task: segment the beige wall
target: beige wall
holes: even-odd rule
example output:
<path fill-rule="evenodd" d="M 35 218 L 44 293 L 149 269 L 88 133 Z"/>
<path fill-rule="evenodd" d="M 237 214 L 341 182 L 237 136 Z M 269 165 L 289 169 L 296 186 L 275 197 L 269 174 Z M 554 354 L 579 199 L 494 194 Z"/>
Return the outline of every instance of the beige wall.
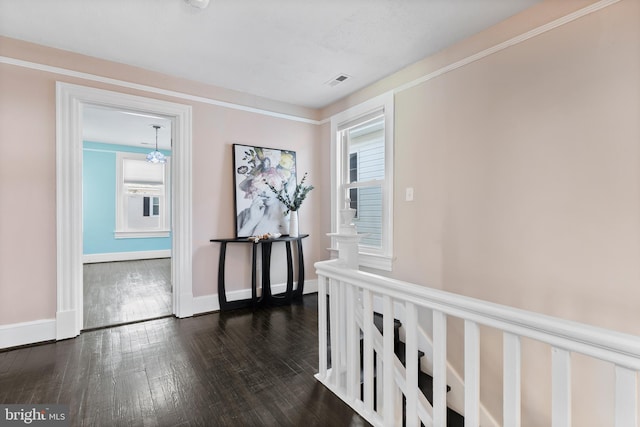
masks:
<path fill-rule="evenodd" d="M 640 1 L 624 0 L 615 4 L 396 94 L 394 238 L 394 277 L 474 297 L 629 333 L 640 334 Z M 574 357 L 574 426 L 612 425 L 613 368 Z M 539 344 L 524 341 L 523 426 L 550 425 L 549 350 Z M 493 414 L 501 420 L 501 335 L 483 329 L 482 364 L 482 399 Z M 443 57 L 459 58 L 459 51 L 467 52 L 469 43 L 486 46 L 482 38 L 492 39 L 496 34 L 495 28 L 422 63 L 423 67 L 437 62 Z M 461 324 L 450 322 L 449 360 L 462 372 Z M 404 202 L 405 187 L 414 187 L 415 202 Z M 560 1 L 542 4 L 550 12 Z M 350 102 L 342 100 L 340 109 Z M 521 15 L 515 21 L 526 22 Z"/>
<path fill-rule="evenodd" d="M 309 182 L 319 187 L 311 192 L 300 213 L 300 230 L 312 236 L 304 242 L 307 279 L 315 278 L 313 263 L 328 257 L 324 237 L 322 203 L 329 179 L 328 170 L 323 163 L 325 149 L 319 143 L 320 127 L 315 124 L 227 108 L 69 76 L 12 65 L 0 64 L 0 201 L 0 325 L 56 318 L 56 281 L 55 88 L 56 80 L 192 105 L 193 112 L 193 289 L 195 297 L 217 294 L 218 246 L 210 243 L 209 239 L 219 237 L 234 237 L 232 143 L 239 143 L 290 149 L 297 151 L 298 171 L 309 171 Z M 190 82 L 135 68 L 9 39 L 1 38 L 0 55 L 31 62 L 149 86 L 270 111 L 315 120 L 316 111 Z M 245 275 L 228 275 L 228 290 L 245 289 L 250 281 L 246 266 L 248 247 L 229 249 L 227 272 L 241 270 Z M 274 255 L 279 258 L 278 249 L 274 247 Z"/>

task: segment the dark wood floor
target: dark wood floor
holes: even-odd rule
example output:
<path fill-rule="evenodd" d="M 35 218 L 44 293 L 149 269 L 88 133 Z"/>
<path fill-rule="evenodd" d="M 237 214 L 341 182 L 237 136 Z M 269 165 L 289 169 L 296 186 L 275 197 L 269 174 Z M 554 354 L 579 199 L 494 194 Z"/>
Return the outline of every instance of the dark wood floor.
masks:
<path fill-rule="evenodd" d="M 172 315 L 171 258 L 163 259 L 155 259 L 85 264 L 83 270 L 83 292 L 84 318 L 83 325 L 84 329 L 115 325 Z"/>
<path fill-rule="evenodd" d="M 366 422 L 312 377 L 317 371 L 317 295 L 306 295 L 302 303 L 284 307 L 216 313 L 185 319 L 169 318 L 86 332 L 74 339 L 36 346 L 0 352 L 0 403 L 30 403 L 69 404 L 73 426 L 364 426 Z"/>

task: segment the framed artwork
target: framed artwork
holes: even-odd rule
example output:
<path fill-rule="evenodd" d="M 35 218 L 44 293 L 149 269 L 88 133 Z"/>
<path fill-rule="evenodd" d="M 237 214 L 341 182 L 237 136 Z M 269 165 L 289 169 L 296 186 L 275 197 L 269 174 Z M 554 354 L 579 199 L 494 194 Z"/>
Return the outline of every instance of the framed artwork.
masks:
<path fill-rule="evenodd" d="M 278 200 L 267 184 L 268 183 L 279 189 L 284 185 L 293 192 L 296 185 L 296 155 L 295 151 L 252 146 L 233 144 L 234 183 L 236 229 L 236 238 L 262 235 L 267 233 L 284 235 L 289 233 L 289 218 L 284 216 L 286 209 Z"/>

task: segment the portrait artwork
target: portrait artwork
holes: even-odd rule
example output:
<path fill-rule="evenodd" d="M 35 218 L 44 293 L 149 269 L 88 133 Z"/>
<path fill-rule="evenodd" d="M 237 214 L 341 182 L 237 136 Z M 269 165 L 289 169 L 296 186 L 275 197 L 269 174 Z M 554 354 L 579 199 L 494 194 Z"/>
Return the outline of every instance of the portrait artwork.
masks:
<path fill-rule="evenodd" d="M 263 235 L 267 233 L 284 235 L 289 233 L 289 218 L 283 214 L 287 210 L 277 199 L 275 195 L 268 185 L 270 184 L 279 190 L 285 185 L 287 190 L 294 191 L 296 184 L 296 155 L 294 151 L 233 144 L 235 200 L 236 232 L 237 238 Z"/>

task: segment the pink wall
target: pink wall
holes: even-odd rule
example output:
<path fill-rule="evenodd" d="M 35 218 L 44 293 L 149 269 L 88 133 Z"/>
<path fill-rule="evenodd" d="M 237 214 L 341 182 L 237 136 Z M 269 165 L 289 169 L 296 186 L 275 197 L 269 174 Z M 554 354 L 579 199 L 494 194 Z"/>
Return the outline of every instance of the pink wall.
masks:
<path fill-rule="evenodd" d="M 0 179 L 0 324 L 54 318 L 56 310 L 56 220 L 55 201 L 56 197 L 55 174 L 55 85 L 41 73 L 8 66 L 0 65 Z"/>
<path fill-rule="evenodd" d="M 218 246 L 210 243 L 209 239 L 219 237 L 234 237 L 234 219 L 232 165 L 232 143 L 240 143 L 291 149 L 297 152 L 299 172 L 309 171 L 309 182 L 318 188 L 311 192 L 300 212 L 300 230 L 312 236 L 304 242 L 307 279 L 315 278 L 313 263 L 327 257 L 322 218 L 329 216 L 322 203 L 329 179 L 328 168 L 323 168 L 319 129 L 317 125 L 158 95 L 153 93 L 0 63 L 0 142 L 3 154 L 0 158 L 0 198 L 2 206 L 0 221 L 0 325 L 54 318 L 56 311 L 56 288 L 55 83 L 60 81 L 187 104 L 193 107 L 193 284 L 194 296 L 217 294 L 217 264 Z M 315 119 L 316 111 L 186 81 L 135 68 L 9 39 L 1 38 L 0 55 L 126 81 L 199 96 L 311 119 Z M 236 249 L 229 256 L 228 271 L 239 270 L 245 272 L 248 248 Z M 250 283 L 248 272 L 235 279 L 229 276 L 229 290 L 244 288 Z"/>
<path fill-rule="evenodd" d="M 612 329 L 640 336 L 640 11 L 640 1 L 624 0 L 396 94 L 395 101 L 394 277 L 469 296 Z M 474 51 L 470 46 L 487 48 L 506 40 L 519 24 L 523 30 L 540 16 L 554 16 L 566 3 L 549 1 L 498 26 L 505 29 L 502 41 L 494 27 L 326 109 L 325 113 L 339 110 L 390 87 L 399 87 L 417 67 L 429 73 Z M 574 399 L 574 426 L 612 425 L 613 368 L 575 356 L 573 365 Z M 550 425 L 550 350 L 526 339 L 523 348 L 523 426 Z M 483 328 L 481 398 L 497 419 L 501 420 L 502 344 L 501 335 Z M 451 320 L 449 327 L 449 361 L 463 373 L 462 324 Z M 404 202 L 405 187 L 414 187 L 414 202 Z"/>

